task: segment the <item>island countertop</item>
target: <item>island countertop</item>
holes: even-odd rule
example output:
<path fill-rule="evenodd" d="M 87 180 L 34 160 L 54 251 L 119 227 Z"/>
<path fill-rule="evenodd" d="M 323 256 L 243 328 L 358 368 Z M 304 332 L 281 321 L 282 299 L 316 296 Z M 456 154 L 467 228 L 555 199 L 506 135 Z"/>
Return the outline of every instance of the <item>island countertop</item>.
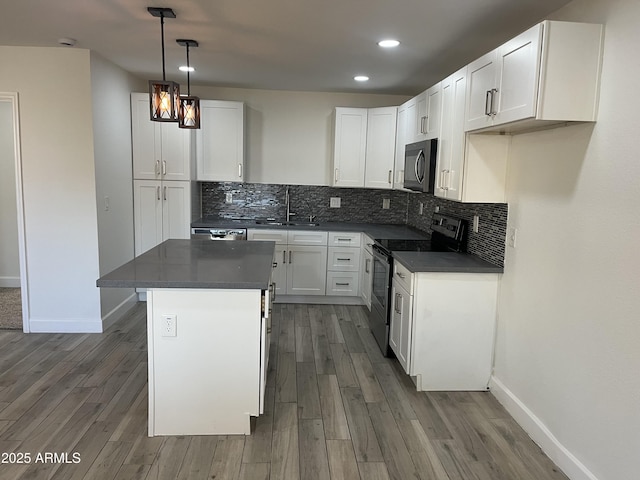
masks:
<path fill-rule="evenodd" d="M 203 289 L 268 289 L 272 271 L 275 243 L 266 241 L 217 241 L 194 239 L 169 239 L 100 278 L 96 281 L 97 287 L 124 288 L 180 288 Z"/>

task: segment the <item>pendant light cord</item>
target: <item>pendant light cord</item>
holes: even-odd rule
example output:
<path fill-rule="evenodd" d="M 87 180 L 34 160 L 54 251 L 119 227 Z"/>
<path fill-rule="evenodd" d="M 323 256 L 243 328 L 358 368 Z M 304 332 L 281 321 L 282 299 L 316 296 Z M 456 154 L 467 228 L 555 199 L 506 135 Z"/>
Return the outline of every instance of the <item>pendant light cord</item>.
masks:
<path fill-rule="evenodd" d="M 163 77 L 163 81 L 166 81 L 165 68 L 165 54 L 164 33 L 164 14 L 160 14 L 161 22 L 161 35 L 162 57 L 162 63 Z"/>
<path fill-rule="evenodd" d="M 190 96 L 190 71 L 189 52 L 189 44 L 188 42 L 186 46 L 187 66 L 187 74 L 188 90 L 187 95 Z"/>

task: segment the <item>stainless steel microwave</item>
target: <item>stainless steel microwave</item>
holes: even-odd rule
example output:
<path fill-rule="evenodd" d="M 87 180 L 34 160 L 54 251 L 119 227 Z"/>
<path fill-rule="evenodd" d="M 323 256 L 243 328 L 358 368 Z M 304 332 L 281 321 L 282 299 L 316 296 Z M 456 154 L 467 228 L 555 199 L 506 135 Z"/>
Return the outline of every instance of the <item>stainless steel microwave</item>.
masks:
<path fill-rule="evenodd" d="M 411 190 L 428 193 L 434 193 L 434 189 L 436 170 L 437 148 L 437 139 L 432 139 L 405 145 L 405 152 L 404 175 L 404 188 Z"/>

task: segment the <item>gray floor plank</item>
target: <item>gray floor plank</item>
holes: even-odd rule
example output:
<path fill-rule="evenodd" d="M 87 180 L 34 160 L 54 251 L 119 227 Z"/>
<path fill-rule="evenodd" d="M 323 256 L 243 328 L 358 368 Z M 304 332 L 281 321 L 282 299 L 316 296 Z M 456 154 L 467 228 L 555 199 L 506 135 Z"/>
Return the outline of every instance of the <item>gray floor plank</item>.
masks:
<path fill-rule="evenodd" d="M 239 476 L 242 463 L 242 459 L 245 439 L 242 435 L 234 435 L 232 436 L 219 436 L 217 442 L 213 460 L 208 478 L 214 478 L 217 480 L 236 480 Z"/>
<path fill-rule="evenodd" d="M 300 478 L 307 480 L 329 480 L 330 478 L 323 424 L 321 419 L 299 419 Z"/>
<path fill-rule="evenodd" d="M 350 434 L 354 447 L 356 458 L 358 462 L 377 462 L 384 461 L 365 401 L 360 388 L 341 388 L 346 417 L 348 422 Z"/>
<path fill-rule="evenodd" d="M 346 417 L 339 385 L 335 375 L 318 375 L 318 384 L 322 414 L 326 439 L 349 440 L 350 438 L 349 428 Z"/>
<path fill-rule="evenodd" d="M 274 417 L 272 447 L 271 466 L 270 480 L 299 480 L 299 471 L 298 419 L 296 403 L 280 403 L 276 402 L 274 409 Z"/>
<path fill-rule="evenodd" d="M 353 448 L 353 444 L 347 440 L 327 440 L 327 454 L 329 462 L 330 475 L 332 480 L 359 480 L 360 476 Z"/>
<path fill-rule="evenodd" d="M 345 345 L 343 344 L 331 344 L 330 346 L 337 377 L 340 387 L 359 387 L 359 385 L 351 357 Z"/>
<path fill-rule="evenodd" d="M 312 362 L 305 362 L 303 363 L 297 363 L 296 381 L 297 383 L 297 399 L 299 418 L 304 419 L 320 419 L 322 416 L 315 364 Z"/>

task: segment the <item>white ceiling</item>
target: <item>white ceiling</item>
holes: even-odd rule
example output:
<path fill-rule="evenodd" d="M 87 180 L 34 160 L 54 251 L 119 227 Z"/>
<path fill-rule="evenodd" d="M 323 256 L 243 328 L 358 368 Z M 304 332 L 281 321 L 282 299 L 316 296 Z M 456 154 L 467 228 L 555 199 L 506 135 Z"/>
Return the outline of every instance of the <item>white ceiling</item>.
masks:
<path fill-rule="evenodd" d="M 176 68 L 186 62 L 185 49 L 174 42 L 179 38 L 195 39 L 201 46 L 190 51 L 191 63 L 197 69 L 191 78 L 192 85 L 211 85 L 269 89 L 407 94 L 416 94 L 458 68 L 542 19 L 570 0 L 206 0 L 24 0 L 3 2 L 0 18 L 0 45 L 19 46 L 58 46 L 58 38 L 69 37 L 77 40 L 77 48 L 91 49 L 125 69 L 145 79 L 161 78 L 160 20 L 147 13 L 148 6 L 173 8 L 177 18 L 165 20 L 167 78 L 186 84 L 186 76 Z M 386 37 L 396 37 L 402 44 L 392 51 L 380 49 L 375 42 Z M 362 72 L 372 79 L 365 84 L 353 82 L 353 76 Z"/>

